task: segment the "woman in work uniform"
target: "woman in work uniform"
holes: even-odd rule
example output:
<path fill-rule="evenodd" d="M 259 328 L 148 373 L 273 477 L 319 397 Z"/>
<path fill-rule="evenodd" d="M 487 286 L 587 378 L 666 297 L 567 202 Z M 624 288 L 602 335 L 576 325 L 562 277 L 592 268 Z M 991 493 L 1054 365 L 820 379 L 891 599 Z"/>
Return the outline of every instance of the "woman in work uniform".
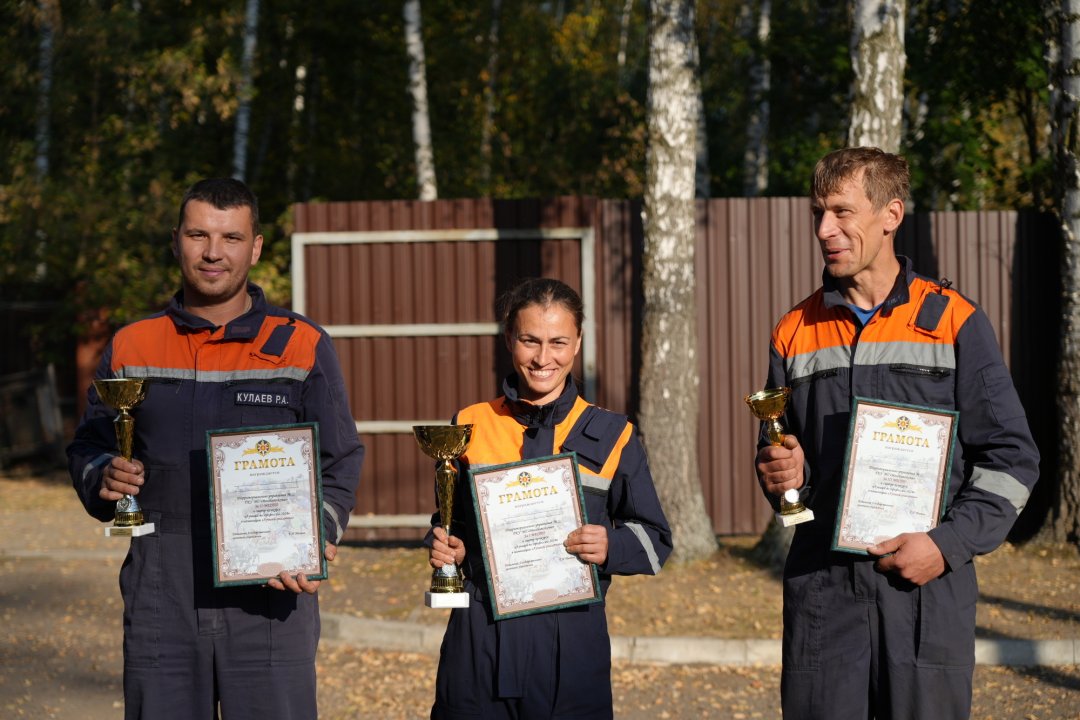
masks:
<path fill-rule="evenodd" d="M 524 280 L 502 298 L 501 317 L 514 370 L 503 382 L 503 396 L 465 408 L 456 415 L 455 423 L 474 425 L 471 444 L 459 462 L 463 478 L 470 465 L 480 467 L 574 451 L 578 460 L 588 522 L 565 538 L 566 551 L 597 567 L 605 597 L 613 574 L 656 574 L 672 550 L 671 533 L 658 500 L 641 441 L 626 417 L 597 407 L 580 397 L 570 372 L 581 345 L 583 305 L 576 292 L 560 281 L 544 278 Z M 577 606 L 494 621 L 487 594 L 487 580 L 473 513 L 456 512 L 450 537 L 445 534 L 436 512 L 427 540 L 432 568 L 454 561 L 464 570 L 466 591 L 472 596 L 469 608 L 452 610 L 441 650 L 432 718 L 436 720 L 467 718 L 530 720 L 611 718 L 610 645 L 603 602 Z M 456 484 L 455 508 L 473 507 L 471 483 L 461 481 Z"/>

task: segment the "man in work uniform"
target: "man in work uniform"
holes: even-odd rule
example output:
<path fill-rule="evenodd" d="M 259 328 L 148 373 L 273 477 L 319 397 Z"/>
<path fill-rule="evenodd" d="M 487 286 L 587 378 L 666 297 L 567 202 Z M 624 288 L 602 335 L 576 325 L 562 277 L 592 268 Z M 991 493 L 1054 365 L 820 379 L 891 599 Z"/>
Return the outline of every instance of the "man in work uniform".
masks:
<path fill-rule="evenodd" d="M 315 659 L 320 630 L 316 580 L 284 574 L 265 585 L 213 588 L 206 438 L 208 429 L 318 422 L 327 560 L 333 560 L 354 502 L 363 457 L 332 340 L 303 316 L 269 305 L 261 289 L 248 281 L 248 271 L 261 254 L 257 201 L 249 189 L 236 179 L 211 179 L 198 182 L 183 197 L 172 247 L 180 265 L 183 286 L 165 310 L 123 328 L 110 340 L 96 377 L 148 379 L 147 398 L 135 408 L 134 460 L 119 458 L 111 419 L 116 415 L 90 388 L 88 408 L 67 451 L 73 484 L 88 513 L 103 521 L 113 518 L 116 501 L 125 493 L 135 495 L 156 532 L 133 539 L 119 577 L 124 606 L 124 677 L 125 717 L 158 720 L 220 717 L 227 719 L 316 718 Z"/>
<path fill-rule="evenodd" d="M 914 274 L 910 260 L 894 253 L 894 237 L 902 220 L 910 183 L 907 162 L 875 148 L 850 148 L 825 155 L 815 168 L 811 191 L 815 230 L 825 264 L 822 287 L 780 319 L 772 334 L 768 386 L 792 388 L 784 423 L 789 434 L 782 446 L 761 445 L 755 463 L 763 491 L 773 504 L 785 491 L 795 488 L 817 519 L 798 525 L 785 568 L 782 702 L 785 719 L 888 718 L 950 719 L 970 716 L 977 589 L 972 556 L 992 551 L 1005 539 L 1037 480 L 1039 455 L 988 319 L 978 306 L 948 286 Z M 831 550 L 852 400 L 854 396 L 959 411 L 957 443 L 953 453 L 945 517 L 930 532 L 904 533 L 877 543 L 865 557 Z"/>

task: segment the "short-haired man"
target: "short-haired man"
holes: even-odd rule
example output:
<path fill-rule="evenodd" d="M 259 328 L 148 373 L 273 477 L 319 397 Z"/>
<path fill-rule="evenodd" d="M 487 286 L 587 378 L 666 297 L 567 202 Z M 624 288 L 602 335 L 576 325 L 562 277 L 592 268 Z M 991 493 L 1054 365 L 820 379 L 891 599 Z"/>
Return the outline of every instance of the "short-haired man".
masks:
<path fill-rule="evenodd" d="M 320 581 L 283 573 L 265 586 L 213 587 L 205 432 L 210 429 L 318 422 L 327 559 L 332 561 L 354 503 L 363 456 L 332 341 L 319 327 L 300 315 L 269 305 L 260 287 L 248 281 L 249 268 L 259 259 L 263 245 L 255 196 L 242 182 L 230 179 L 207 179 L 194 184 L 184 196 L 171 242 L 183 276 L 181 288 L 165 310 L 121 329 L 113 336 L 97 371 L 97 378 L 145 378 L 150 384 L 145 400 L 135 408 L 134 460 L 119 458 L 111 419 L 115 415 L 90 388 L 87 409 L 68 451 L 72 483 L 89 514 L 103 521 L 113 518 L 115 503 L 124 493 L 137 496 L 147 522 L 154 522 L 156 533 L 133 538 L 119 577 L 124 606 L 124 690 L 126 719 L 164 720 L 221 717 L 225 719 L 316 718 L 315 658 L 320 629 L 316 591 Z"/>
<path fill-rule="evenodd" d="M 972 556 L 990 552 L 1004 540 L 1037 481 L 1039 455 L 988 319 L 978 306 L 947 285 L 915 274 L 909 260 L 894 253 L 894 239 L 903 218 L 910 179 L 905 159 L 874 148 L 850 148 L 827 154 L 815 167 L 811 190 L 814 225 L 825 267 L 822 287 L 782 317 L 773 331 L 767 386 L 792 388 L 784 424 L 790 433 L 782 446 L 759 445 L 756 466 L 761 486 L 773 504 L 788 489 L 797 489 L 816 515 L 815 521 L 798 525 L 785 568 L 782 698 L 784 720 L 856 718 L 967 719 L 971 706 L 977 588 Z M 871 547 L 867 556 L 831 551 L 850 414 L 855 396 L 958 411 L 958 440 L 953 454 L 946 515 L 931 531 L 904 533 Z"/>

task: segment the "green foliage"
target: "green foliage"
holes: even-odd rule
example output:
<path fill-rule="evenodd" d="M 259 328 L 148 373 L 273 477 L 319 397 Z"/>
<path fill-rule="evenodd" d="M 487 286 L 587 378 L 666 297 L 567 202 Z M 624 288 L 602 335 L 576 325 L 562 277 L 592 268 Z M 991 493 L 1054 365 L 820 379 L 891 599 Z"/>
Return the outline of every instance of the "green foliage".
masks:
<path fill-rule="evenodd" d="M 1047 207 L 1052 195 L 1051 168 L 1046 150 L 1049 118 L 1047 71 L 1042 9 L 1031 0 L 998 0 L 994 2 L 930 0 L 916 4 L 908 31 L 909 141 L 916 203 L 925 209 L 980 209 L 986 207 Z"/>
<path fill-rule="evenodd" d="M 699 4 L 699 43 L 712 166 L 713 194 L 717 196 L 739 196 L 743 192 L 742 161 L 750 108 L 748 102 L 751 66 L 756 57 L 767 56 L 771 67 L 769 150 L 769 194 L 779 196 L 804 195 L 812 166 L 823 153 L 843 145 L 846 135 L 847 103 L 851 74 L 848 44 L 850 35 L 845 0 L 792 0 L 772 3 L 770 36 L 763 48 L 756 38 L 756 13 L 760 3 L 753 0 L 716 0 Z"/>
<path fill-rule="evenodd" d="M 44 0 L 0 4 L 0 216 L 0 283 L 3 300 L 58 300 L 56 328 L 69 335 L 87 313 L 107 307 L 111 323 L 123 323 L 162 306 L 178 282 L 168 243 L 179 197 L 193 179 L 231 173 L 245 3 L 235 1 Z M 617 62 L 625 0 L 501 0 L 493 46 L 493 0 L 423 2 L 423 23 L 435 158 L 440 197 L 553 195 L 640 196 L 644 188 L 647 55 L 647 1 L 631 3 L 624 67 Z M 277 302 L 288 302 L 290 204 L 299 201 L 407 198 L 416 192 L 401 0 L 302 2 L 298 0 L 263 0 L 259 18 L 247 179 L 261 199 L 267 250 L 254 274 Z M 919 206 L 958 208 L 1045 206 L 1051 196 L 1046 148 L 1046 78 L 1040 10 L 1028 0 L 928 0 L 911 5 L 908 35 L 909 154 Z M 770 195 L 803 195 L 810 169 L 820 154 L 844 143 L 851 76 L 847 0 L 773 0 L 770 38 L 763 46 L 754 35 L 753 15 L 761 0 L 699 0 L 697 24 L 714 196 L 741 194 L 750 69 L 755 57 L 767 56 L 771 64 Z M 49 174 L 39 180 L 35 170 L 42 27 L 47 16 L 54 25 L 53 72 L 49 104 Z M 490 158 L 481 151 L 490 79 L 493 104 Z"/>

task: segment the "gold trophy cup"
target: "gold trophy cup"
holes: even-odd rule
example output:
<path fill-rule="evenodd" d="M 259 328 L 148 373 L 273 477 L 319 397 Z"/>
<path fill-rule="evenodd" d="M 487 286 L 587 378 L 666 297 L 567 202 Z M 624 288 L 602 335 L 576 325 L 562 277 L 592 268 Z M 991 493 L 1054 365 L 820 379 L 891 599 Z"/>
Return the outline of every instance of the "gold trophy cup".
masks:
<path fill-rule="evenodd" d="M 783 443 L 785 436 L 779 418 L 783 415 L 791 390 L 787 387 L 766 389 L 746 396 L 745 401 L 755 416 L 766 424 L 766 434 L 771 444 L 778 446 Z M 815 519 L 813 512 L 800 501 L 798 489 L 789 489 L 780 497 L 780 512 L 776 514 L 776 519 L 782 526 L 787 527 Z"/>
<path fill-rule="evenodd" d="M 136 378 L 120 378 L 93 380 L 96 391 L 104 403 L 119 410 L 119 414 L 114 420 L 114 427 L 120 453 L 123 458 L 130 461 L 132 457 L 134 419 L 128 411 L 144 400 L 147 390 L 147 385 L 144 379 Z M 125 494 L 121 499 L 117 501 L 113 525 L 105 528 L 105 536 L 136 537 L 152 533 L 155 529 L 154 523 L 144 523 L 142 510 L 135 496 Z"/>
<path fill-rule="evenodd" d="M 443 529 L 450 536 L 453 512 L 455 487 L 458 473 L 451 462 L 463 454 L 471 441 L 472 425 L 413 426 L 414 435 L 423 453 L 439 462 L 436 471 L 436 484 L 439 514 Z M 469 594 L 464 592 L 462 572 L 455 563 L 449 563 L 433 571 L 430 590 L 425 593 L 425 606 L 432 608 L 463 608 L 469 606 Z"/>

